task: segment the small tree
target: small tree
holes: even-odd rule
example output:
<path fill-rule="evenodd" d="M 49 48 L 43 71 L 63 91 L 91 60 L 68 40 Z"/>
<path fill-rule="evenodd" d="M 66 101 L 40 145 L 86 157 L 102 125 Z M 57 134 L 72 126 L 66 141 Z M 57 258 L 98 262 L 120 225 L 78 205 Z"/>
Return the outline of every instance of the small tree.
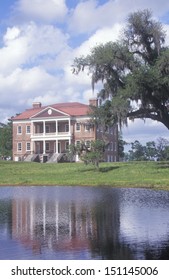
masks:
<path fill-rule="evenodd" d="M 89 148 L 84 141 L 79 144 L 81 145 L 76 145 L 72 144 L 68 147 L 70 147 L 68 155 L 69 160 L 70 159 L 74 159 L 76 155 L 78 155 L 82 161 L 86 164 L 92 163 L 98 170 L 99 168 L 99 163 L 104 160 L 104 155 L 106 143 L 102 140 L 94 140 L 96 141 L 91 141 L 91 145 Z"/>
<path fill-rule="evenodd" d="M 105 146 L 105 142 L 101 140 L 96 140 L 91 142 L 91 146 L 90 149 L 85 149 L 85 150 L 81 155 L 81 160 L 85 162 L 86 164 L 91 163 L 98 169 L 99 167 L 99 162 L 103 161 L 104 159 Z"/>

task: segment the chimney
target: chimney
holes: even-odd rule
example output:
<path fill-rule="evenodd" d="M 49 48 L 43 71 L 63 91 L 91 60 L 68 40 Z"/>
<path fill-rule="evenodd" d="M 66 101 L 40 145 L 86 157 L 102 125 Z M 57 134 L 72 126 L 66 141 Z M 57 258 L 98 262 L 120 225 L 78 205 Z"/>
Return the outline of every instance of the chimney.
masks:
<path fill-rule="evenodd" d="M 33 102 L 32 106 L 33 104 L 33 108 L 41 108 L 41 102 Z"/>
<path fill-rule="evenodd" d="M 98 99 L 96 98 L 91 98 L 93 99 L 89 99 L 89 105 L 93 106 L 98 107 Z"/>

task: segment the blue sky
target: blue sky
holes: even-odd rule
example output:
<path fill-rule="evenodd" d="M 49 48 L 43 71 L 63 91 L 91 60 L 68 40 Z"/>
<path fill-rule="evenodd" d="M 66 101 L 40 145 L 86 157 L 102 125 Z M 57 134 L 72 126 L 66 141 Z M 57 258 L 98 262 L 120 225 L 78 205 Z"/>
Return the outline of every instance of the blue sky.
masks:
<path fill-rule="evenodd" d="M 166 41 L 169 45 L 169 0 L 108 0 L 85 0 L 81 1 L 71 0 L 6 0 L 1 0 L 0 5 L 0 111 L 0 122 L 6 122 L 9 117 L 26 109 L 31 107 L 34 101 L 40 101 L 44 105 L 60 102 L 71 101 L 76 101 L 88 103 L 89 98 L 93 96 L 91 85 L 90 77 L 84 73 L 77 76 L 73 75 L 71 71 L 71 66 L 75 57 L 88 54 L 93 46 L 100 43 L 104 43 L 117 40 L 120 32 L 126 21 L 128 14 L 139 9 L 151 9 L 155 18 L 163 22 L 167 35 Z M 143 143 L 150 140 L 154 140 L 160 137 L 168 137 L 168 131 L 163 125 L 150 121 L 143 122 L 139 120 L 129 124 L 128 128 L 122 128 L 124 140 L 130 142 L 137 139 Z"/>

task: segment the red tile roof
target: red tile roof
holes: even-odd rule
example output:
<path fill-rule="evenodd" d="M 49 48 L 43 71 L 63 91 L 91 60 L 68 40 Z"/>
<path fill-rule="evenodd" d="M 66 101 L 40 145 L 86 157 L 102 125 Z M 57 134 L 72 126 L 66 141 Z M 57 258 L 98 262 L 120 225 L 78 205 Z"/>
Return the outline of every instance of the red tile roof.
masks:
<path fill-rule="evenodd" d="M 29 119 L 48 108 L 48 107 L 53 108 L 56 110 L 58 110 L 71 116 L 84 116 L 88 114 L 89 110 L 89 105 L 84 104 L 77 102 L 68 102 L 66 103 L 61 103 L 45 106 L 38 108 L 34 108 L 28 109 L 20 114 L 12 118 L 12 120 L 25 120 Z"/>

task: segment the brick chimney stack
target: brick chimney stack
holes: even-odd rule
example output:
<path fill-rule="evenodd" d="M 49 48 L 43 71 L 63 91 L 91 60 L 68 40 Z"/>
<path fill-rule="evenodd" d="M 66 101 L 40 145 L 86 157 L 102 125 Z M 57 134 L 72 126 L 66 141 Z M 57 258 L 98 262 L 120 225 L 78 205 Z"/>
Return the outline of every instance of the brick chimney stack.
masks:
<path fill-rule="evenodd" d="M 32 104 L 33 108 L 41 108 L 41 102 L 33 102 L 33 106 Z"/>

